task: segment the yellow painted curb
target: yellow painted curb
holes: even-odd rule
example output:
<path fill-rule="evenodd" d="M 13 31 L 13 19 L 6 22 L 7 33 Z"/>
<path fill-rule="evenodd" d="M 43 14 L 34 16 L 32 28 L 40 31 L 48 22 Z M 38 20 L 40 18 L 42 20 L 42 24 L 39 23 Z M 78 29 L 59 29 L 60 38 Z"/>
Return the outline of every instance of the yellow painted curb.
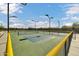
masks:
<path fill-rule="evenodd" d="M 10 32 L 8 34 L 7 43 L 6 52 L 6 56 L 13 56 L 13 52 L 12 45 L 11 41 Z"/>
<path fill-rule="evenodd" d="M 71 31 L 67 36 L 64 37 L 62 41 L 58 44 L 57 45 L 57 46 L 52 49 L 52 50 L 48 52 L 47 56 L 54 56 L 58 55 L 59 52 L 62 48 L 68 38 L 72 33 Z"/>

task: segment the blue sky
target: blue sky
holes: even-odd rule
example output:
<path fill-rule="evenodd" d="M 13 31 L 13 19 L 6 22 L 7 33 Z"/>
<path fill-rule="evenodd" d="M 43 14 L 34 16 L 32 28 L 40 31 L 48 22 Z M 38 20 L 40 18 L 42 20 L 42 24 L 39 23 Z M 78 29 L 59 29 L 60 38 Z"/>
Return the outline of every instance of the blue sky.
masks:
<path fill-rule="evenodd" d="M 73 23 L 74 22 L 79 22 L 79 4 L 74 4 L 60 3 L 28 3 L 26 4 L 28 5 L 24 6 L 20 4 L 10 4 L 10 16 L 17 16 L 17 18 L 10 18 L 10 27 L 24 27 L 22 28 L 34 27 L 35 24 L 34 23 L 32 20 L 39 21 L 37 23 L 37 27 L 48 27 L 48 17 L 45 16 L 45 14 L 47 14 L 51 17 L 53 17 L 53 19 L 51 19 L 51 27 L 58 27 L 58 20 L 60 23 L 60 27 L 65 26 L 63 25 L 67 26 L 71 26 Z M 7 16 L 6 18 L 7 7 L 6 9 L 7 5 L 5 4 L 0 4 L 0 23 L 2 23 L 6 28 L 7 24 Z"/>

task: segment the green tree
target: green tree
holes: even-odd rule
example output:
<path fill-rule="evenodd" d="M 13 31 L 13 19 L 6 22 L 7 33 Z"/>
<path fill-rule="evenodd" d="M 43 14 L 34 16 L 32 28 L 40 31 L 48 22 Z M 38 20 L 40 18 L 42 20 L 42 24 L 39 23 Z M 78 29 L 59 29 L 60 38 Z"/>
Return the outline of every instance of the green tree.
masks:
<path fill-rule="evenodd" d="M 79 22 L 75 22 L 74 24 L 73 22 L 73 27 L 75 28 L 79 28 Z"/>

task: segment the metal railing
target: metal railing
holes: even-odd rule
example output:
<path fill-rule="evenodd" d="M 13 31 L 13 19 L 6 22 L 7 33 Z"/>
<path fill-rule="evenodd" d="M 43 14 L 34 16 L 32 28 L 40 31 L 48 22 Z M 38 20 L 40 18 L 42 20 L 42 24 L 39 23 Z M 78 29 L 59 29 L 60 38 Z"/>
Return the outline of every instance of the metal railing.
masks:
<path fill-rule="evenodd" d="M 7 42 L 6 46 L 6 50 L 5 55 L 8 56 L 13 56 L 13 51 L 11 39 L 10 32 L 8 32 Z"/>
<path fill-rule="evenodd" d="M 62 55 L 67 56 L 69 51 L 69 49 L 71 42 L 73 34 L 73 32 L 71 32 L 65 36 L 59 44 L 56 45 L 58 46 L 55 46 L 52 50 L 48 52 L 47 56 L 55 56 L 60 55 L 58 56 Z M 6 48 L 6 56 L 13 56 L 13 50 L 11 40 L 10 33 L 9 31 L 8 36 Z M 63 53 L 62 54 L 62 52 L 63 52 Z"/>
<path fill-rule="evenodd" d="M 60 43 L 56 45 L 53 49 L 48 52 L 47 56 L 59 56 L 57 55 L 62 56 L 60 55 L 64 56 L 67 56 L 69 51 L 70 46 L 73 34 L 73 32 L 71 32 L 65 36 Z"/>

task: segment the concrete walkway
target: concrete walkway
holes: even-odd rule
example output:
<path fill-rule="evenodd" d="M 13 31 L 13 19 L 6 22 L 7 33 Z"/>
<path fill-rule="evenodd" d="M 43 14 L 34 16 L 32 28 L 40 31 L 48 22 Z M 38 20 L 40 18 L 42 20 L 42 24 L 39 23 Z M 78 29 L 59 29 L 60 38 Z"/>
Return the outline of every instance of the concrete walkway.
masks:
<path fill-rule="evenodd" d="M 0 56 L 4 56 L 6 48 L 6 45 L 7 33 L 6 31 L 2 31 L 1 33 L 0 31 Z"/>
<path fill-rule="evenodd" d="M 70 48 L 68 56 L 79 56 L 79 34 L 76 34 L 76 41 L 75 39 L 75 35 L 74 33 L 73 37 Z"/>

